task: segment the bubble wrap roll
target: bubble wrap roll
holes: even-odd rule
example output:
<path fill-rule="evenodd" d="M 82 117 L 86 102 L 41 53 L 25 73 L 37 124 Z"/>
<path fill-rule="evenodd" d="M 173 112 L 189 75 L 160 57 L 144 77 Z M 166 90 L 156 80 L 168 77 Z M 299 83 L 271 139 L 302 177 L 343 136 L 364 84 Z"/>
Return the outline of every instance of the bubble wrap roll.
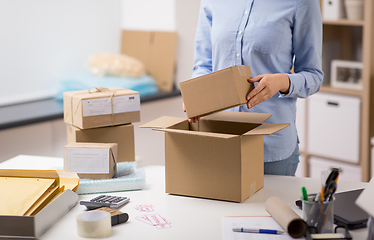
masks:
<path fill-rule="evenodd" d="M 87 194 L 96 193 L 111 192 L 133 190 L 139 190 L 143 188 L 145 183 L 145 173 L 144 169 L 136 169 L 136 162 L 118 162 L 117 165 L 117 174 L 113 178 L 109 179 L 101 179 L 97 180 L 91 179 L 80 179 L 80 183 L 79 187 L 77 191 L 78 194 Z"/>

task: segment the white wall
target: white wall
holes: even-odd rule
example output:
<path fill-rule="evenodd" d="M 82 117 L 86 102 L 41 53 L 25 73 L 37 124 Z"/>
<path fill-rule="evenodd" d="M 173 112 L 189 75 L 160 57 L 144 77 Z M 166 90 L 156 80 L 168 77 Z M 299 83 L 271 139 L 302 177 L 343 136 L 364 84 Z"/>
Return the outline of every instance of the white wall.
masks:
<path fill-rule="evenodd" d="M 154 31 L 176 31 L 175 16 L 175 0 L 122 0 L 121 13 L 121 28 L 129 30 Z"/>
<path fill-rule="evenodd" d="M 177 31 L 178 35 L 177 63 L 176 72 L 176 83 L 189 79 L 192 75 L 193 59 L 193 44 L 197 22 L 200 0 L 113 0 L 109 1 L 97 0 L 35 0 L 31 1 L 19 0 L 0 0 L 0 80 L 1 84 L 0 93 L 0 106 L 15 103 L 40 99 L 53 96 L 57 88 L 56 84 L 60 78 L 75 72 L 86 70 L 86 62 L 91 54 L 102 52 L 120 52 L 121 29 L 152 31 Z"/>
<path fill-rule="evenodd" d="M 54 93 L 56 81 L 61 77 L 75 71 L 85 69 L 85 65 L 90 55 L 99 52 L 119 52 L 120 46 L 120 0 L 103 1 L 99 0 L 34 0 L 30 1 L 20 0 L 0 0 L 0 80 L 1 84 L 0 93 L 0 105 L 5 105 L 11 103 L 49 96 Z"/>
<path fill-rule="evenodd" d="M 190 79 L 192 75 L 194 42 L 195 35 L 198 19 L 200 0 L 136 0 L 122 0 L 121 14 L 121 25 L 123 29 L 132 30 L 157 31 L 176 31 L 178 36 L 177 48 L 175 82 L 177 87 L 179 87 L 178 83 Z"/>
<path fill-rule="evenodd" d="M 176 25 L 178 36 L 177 64 L 176 75 L 176 83 L 182 82 L 191 78 L 193 70 L 194 44 L 195 34 L 198 21 L 199 10 L 200 4 L 200 0 L 191 0 L 187 1 L 183 0 L 176 0 Z M 176 87 L 179 87 L 178 83 Z"/>

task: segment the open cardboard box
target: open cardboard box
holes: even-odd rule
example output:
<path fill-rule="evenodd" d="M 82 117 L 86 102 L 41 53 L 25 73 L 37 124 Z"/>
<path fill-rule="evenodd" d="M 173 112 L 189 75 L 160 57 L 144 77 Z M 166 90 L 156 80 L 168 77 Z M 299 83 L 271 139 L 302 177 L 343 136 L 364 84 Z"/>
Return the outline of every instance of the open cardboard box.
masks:
<path fill-rule="evenodd" d="M 66 189 L 36 214 L 31 216 L 0 215 L 0 239 L 3 238 L 10 239 L 25 238 L 29 239 L 38 238 L 45 232 L 63 216 L 75 206 L 78 200 L 78 195 L 73 191 L 76 191 L 79 185 L 79 179 L 76 172 L 63 171 L 57 170 L 34 170 L 12 169 L 0 169 L 0 177 L 22 177 L 50 178 L 55 179 L 60 188 Z"/>
<path fill-rule="evenodd" d="M 264 113 L 220 112 L 202 118 L 196 123 L 189 123 L 187 119 L 171 117 L 162 117 L 140 127 L 153 129 L 165 132 L 165 168 L 166 192 L 172 194 L 239 202 L 243 201 L 263 187 L 264 183 L 263 140 L 263 135 L 270 135 L 290 125 L 286 124 L 262 124 L 272 115 Z"/>

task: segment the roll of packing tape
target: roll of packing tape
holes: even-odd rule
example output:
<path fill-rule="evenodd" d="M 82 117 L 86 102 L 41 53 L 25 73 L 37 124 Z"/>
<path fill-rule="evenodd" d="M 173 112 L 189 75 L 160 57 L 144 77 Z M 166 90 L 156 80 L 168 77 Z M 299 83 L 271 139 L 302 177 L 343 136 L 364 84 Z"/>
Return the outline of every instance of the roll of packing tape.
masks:
<path fill-rule="evenodd" d="M 111 217 L 110 213 L 102 211 L 88 211 L 90 212 L 85 212 L 78 215 L 77 218 L 77 232 L 79 236 L 89 238 L 99 238 L 109 236 L 111 233 Z"/>

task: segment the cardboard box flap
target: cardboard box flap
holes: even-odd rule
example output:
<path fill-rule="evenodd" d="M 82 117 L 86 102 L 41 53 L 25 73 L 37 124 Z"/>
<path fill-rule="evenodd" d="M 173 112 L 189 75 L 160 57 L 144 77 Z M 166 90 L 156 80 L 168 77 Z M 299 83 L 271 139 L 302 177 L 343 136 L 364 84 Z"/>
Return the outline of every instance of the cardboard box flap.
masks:
<path fill-rule="evenodd" d="M 272 114 L 268 113 L 262 113 L 242 112 L 238 112 L 222 111 L 224 112 L 219 112 L 200 118 L 203 120 L 213 120 L 226 121 L 235 122 L 252 123 L 261 124 L 271 117 Z"/>
<path fill-rule="evenodd" d="M 188 130 L 172 129 L 156 129 L 154 130 L 166 132 L 178 133 L 186 135 L 194 135 L 204 137 L 212 137 L 225 139 L 229 139 L 235 137 L 237 137 L 237 135 L 229 134 L 218 133 L 206 132 L 192 131 Z"/>
<path fill-rule="evenodd" d="M 289 126 L 291 124 L 285 123 L 281 123 L 283 124 L 264 124 L 253 129 L 242 135 L 268 135 L 272 134 Z"/>
<path fill-rule="evenodd" d="M 140 128 L 156 128 L 154 129 L 166 128 L 182 122 L 187 120 L 183 118 L 172 117 L 166 116 L 164 116 L 159 118 L 140 126 Z"/>

